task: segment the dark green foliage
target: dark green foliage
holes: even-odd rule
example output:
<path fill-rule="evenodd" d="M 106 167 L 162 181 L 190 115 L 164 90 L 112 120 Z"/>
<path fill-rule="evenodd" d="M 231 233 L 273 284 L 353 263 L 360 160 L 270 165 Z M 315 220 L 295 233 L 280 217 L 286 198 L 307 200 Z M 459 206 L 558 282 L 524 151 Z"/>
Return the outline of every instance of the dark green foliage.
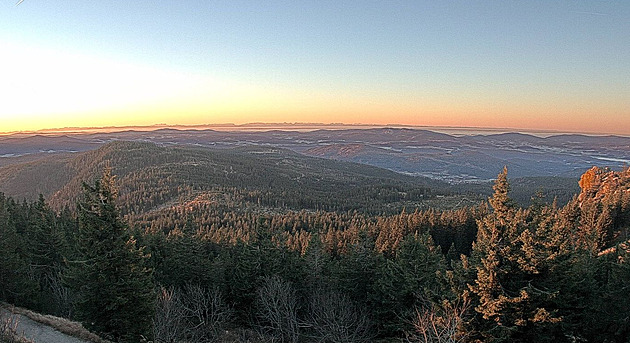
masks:
<path fill-rule="evenodd" d="M 69 306 L 67 297 L 63 295 L 66 291 L 61 281 L 61 274 L 65 268 L 64 257 L 68 255 L 68 247 L 63 233 L 59 225 L 63 220 L 56 217 L 55 213 L 49 209 L 41 194 L 39 199 L 31 208 L 28 238 L 30 252 L 31 270 L 34 280 L 38 283 L 40 295 L 37 308 L 42 312 L 60 315 L 67 314 Z"/>
<path fill-rule="evenodd" d="M 626 257 L 629 247 L 626 241 L 609 249 L 612 238 L 623 234 L 625 225 L 613 225 L 624 221 L 616 218 L 625 216 L 624 198 L 627 191 L 624 174 L 612 174 L 593 170 L 582 178 L 583 193 L 561 209 L 534 201 L 529 209 L 518 209 L 512 206 L 506 192 L 510 188 L 503 172 L 496 181 L 494 198 L 490 199 L 494 212 L 479 221 L 478 237 L 473 246 L 472 262 L 478 272 L 469 284 L 476 314 L 468 321 L 468 329 L 474 340 L 487 342 L 572 341 L 605 342 L 625 342 L 629 328 L 628 319 L 630 315 L 626 294 L 628 276 Z"/>
<path fill-rule="evenodd" d="M 626 243 L 625 247 L 619 247 L 615 253 L 607 254 L 603 261 L 606 265 L 607 275 L 606 284 L 601 299 L 603 306 L 603 315 L 598 318 L 602 328 L 605 329 L 610 337 L 614 337 L 614 340 L 619 341 L 626 339 L 626 343 L 630 338 L 630 298 L 628 295 L 628 290 L 630 278 L 630 252 L 627 250 L 628 246 Z"/>
<path fill-rule="evenodd" d="M 98 175 L 105 166 L 110 165 L 119 177 L 120 191 L 119 205 L 122 215 L 140 215 L 174 202 L 193 200 L 200 192 L 210 196 L 228 197 L 230 202 L 246 203 L 252 207 L 265 207 L 300 210 L 343 211 L 355 210 L 367 213 L 396 213 L 406 206 L 417 206 L 435 198 L 436 192 L 428 188 L 426 179 L 401 175 L 391 171 L 359 164 L 309 157 L 278 148 L 254 147 L 226 149 L 215 149 L 180 146 L 166 147 L 150 143 L 117 141 L 107 144 L 96 150 L 61 158 L 63 169 L 67 171 L 65 178 L 54 179 L 54 184 L 47 187 L 56 190 L 49 192 L 52 206 L 57 210 L 72 206 L 81 190 L 81 183 Z M 20 175 L 22 171 L 16 166 L 15 174 Z"/>
<path fill-rule="evenodd" d="M 431 238 L 427 233 L 423 234 L 408 235 L 402 242 L 393 258 L 377 262 L 373 292 L 373 310 L 375 321 L 381 329 L 383 335 L 390 336 L 399 336 L 409 329 L 407 322 L 400 319 L 413 317 L 416 308 L 427 306 L 432 302 L 448 296 L 441 287 L 439 278 L 446 272 L 446 266 L 444 257 L 438 249 L 434 246 Z"/>
<path fill-rule="evenodd" d="M 488 203 L 452 210 L 400 210 L 400 205 L 412 203 L 419 187 L 404 196 L 407 181 L 379 174 L 368 177 L 345 168 L 319 186 L 316 181 L 289 182 L 300 159 L 284 152 L 267 160 L 264 172 L 253 172 L 260 150 L 210 151 L 162 148 L 149 144 L 115 143 L 139 159 L 127 166 L 115 149 L 92 152 L 114 160 L 125 180 L 124 201 L 126 227 L 116 208 L 113 178 L 107 174 L 93 185 L 85 185 L 77 216 L 67 209 L 55 214 L 42 198 L 33 203 L 18 203 L 0 194 L 0 298 L 40 311 L 77 315 L 91 328 L 118 340 L 137 341 L 150 332 L 154 284 L 182 298 L 184 330 L 208 326 L 203 336 L 219 339 L 222 330 L 267 328 L 268 337 L 288 341 L 395 341 L 411 337 L 413 319 L 449 318 L 449 310 L 458 309 L 457 317 L 466 323 L 449 336 L 469 337 L 472 342 L 626 342 L 630 333 L 629 260 L 630 173 L 592 169 L 582 180 L 583 192 L 561 208 L 540 196 L 534 197 L 529 208 L 519 208 L 511 199 L 506 169 L 500 174 Z M 224 316 L 219 325 L 207 325 L 210 311 L 194 318 L 194 299 L 215 299 Z M 233 164 L 234 175 L 196 166 L 211 161 Z M 269 307 L 265 295 L 290 305 Z M 59 282 L 60 273 L 72 287 L 72 293 Z M 181 334 L 191 341 L 197 335 L 190 332 Z M 272 323 L 276 313 L 285 324 Z M 75 298 L 76 313 L 67 305 Z M 373 176 L 384 182 L 372 186 Z M 168 315 L 155 316 L 168 323 Z M 91 163 L 80 159 L 75 163 Z"/>
<path fill-rule="evenodd" d="M 292 284 L 295 289 L 302 291 L 306 288 L 306 273 L 304 261 L 297 252 L 288 250 L 286 246 L 279 245 L 273 241 L 273 236 L 268 227 L 265 219 L 261 218 L 258 225 L 258 237 L 249 244 L 240 242 L 233 247 L 225 250 L 219 257 L 217 261 L 224 273 L 224 278 L 227 300 L 235 305 L 237 319 L 244 321 L 251 320 L 250 316 L 253 310 L 252 306 L 255 302 L 256 291 L 266 277 L 277 276 Z"/>
<path fill-rule="evenodd" d="M 73 219 L 63 216 L 57 216 L 47 205 L 41 196 L 37 202 L 30 204 L 26 202 L 19 204 L 0 194 L 0 272 L 0 299 L 17 305 L 26 306 L 41 312 L 59 315 L 68 315 L 70 311 L 69 294 L 67 288 L 62 284 L 61 277 L 65 265 L 64 258 L 71 250 L 66 235 L 75 229 Z"/>
<path fill-rule="evenodd" d="M 0 192 L 0 299 L 9 302 L 26 306 L 34 306 L 33 295 L 36 294 L 37 285 L 33 279 L 30 272 L 28 262 L 28 256 L 25 252 L 26 241 L 17 233 L 16 222 L 20 217 L 16 212 L 22 209 L 12 199 L 6 198 Z"/>
<path fill-rule="evenodd" d="M 618 250 L 599 256 L 595 256 L 585 251 L 574 255 L 572 260 L 566 263 L 566 272 L 561 280 L 557 280 L 559 287 L 559 295 L 555 303 L 562 318 L 562 335 L 590 342 L 626 342 L 630 334 L 630 302 L 627 291 L 630 274 L 630 269 L 628 261 L 628 245 Z"/>
<path fill-rule="evenodd" d="M 133 342 L 139 341 L 141 336 L 148 337 L 153 311 L 153 288 L 150 271 L 145 266 L 145 256 L 119 217 L 115 205 L 116 195 L 112 177 L 107 170 L 101 179 L 92 186 L 85 184 L 83 196 L 78 208 L 80 234 L 79 245 L 79 260 L 71 261 L 72 270 L 69 276 L 71 284 L 76 295 L 77 316 L 89 328 L 118 340 Z"/>

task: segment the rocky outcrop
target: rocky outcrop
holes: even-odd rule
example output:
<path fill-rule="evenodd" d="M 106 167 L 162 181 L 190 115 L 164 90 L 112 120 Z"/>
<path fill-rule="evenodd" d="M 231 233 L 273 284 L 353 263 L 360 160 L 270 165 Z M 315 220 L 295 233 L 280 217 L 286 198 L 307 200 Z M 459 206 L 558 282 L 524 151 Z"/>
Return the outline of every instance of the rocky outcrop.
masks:
<path fill-rule="evenodd" d="M 581 192 L 578 197 L 580 203 L 590 200 L 603 200 L 616 194 L 619 195 L 625 193 L 630 192 L 630 167 L 620 172 L 613 171 L 607 168 L 592 167 L 581 176 L 579 183 L 581 190 Z"/>

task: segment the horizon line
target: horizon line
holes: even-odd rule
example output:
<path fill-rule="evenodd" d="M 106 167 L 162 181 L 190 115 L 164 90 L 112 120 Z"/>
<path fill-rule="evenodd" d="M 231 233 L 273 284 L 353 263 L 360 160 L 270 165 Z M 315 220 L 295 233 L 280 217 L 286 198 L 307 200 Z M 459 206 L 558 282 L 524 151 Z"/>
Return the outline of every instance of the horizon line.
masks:
<path fill-rule="evenodd" d="M 297 128 L 313 128 L 313 130 L 340 127 L 340 131 L 346 127 L 350 128 L 355 127 L 364 129 L 377 128 L 397 128 L 458 130 L 497 131 L 505 133 L 546 133 L 551 135 L 556 134 L 576 134 L 610 136 L 630 137 L 630 134 L 628 135 L 606 132 L 591 132 L 551 129 L 542 129 L 507 127 L 465 126 L 433 125 L 420 125 L 391 123 L 385 124 L 363 123 L 338 123 L 294 122 L 249 122 L 244 124 L 226 123 L 184 124 L 175 124 L 159 123 L 147 125 L 97 126 L 81 126 L 71 127 L 49 128 L 34 130 L 0 131 L 0 136 L 39 134 L 81 133 L 100 132 L 117 132 L 138 130 L 139 131 L 155 131 L 161 129 L 197 129 L 199 130 L 217 128 L 232 128 L 236 129 L 257 128 L 268 128 L 271 130 L 278 127 Z"/>

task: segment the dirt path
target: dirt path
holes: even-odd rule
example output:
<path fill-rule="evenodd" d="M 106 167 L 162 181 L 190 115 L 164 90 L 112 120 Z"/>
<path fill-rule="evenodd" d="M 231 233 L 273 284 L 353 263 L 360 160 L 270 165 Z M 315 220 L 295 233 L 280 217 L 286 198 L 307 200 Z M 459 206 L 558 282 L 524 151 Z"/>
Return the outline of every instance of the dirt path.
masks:
<path fill-rule="evenodd" d="M 22 336 L 36 343 L 90 343 L 88 342 L 62 333 L 50 327 L 32 320 L 25 316 L 18 314 L 14 314 L 5 309 L 0 307 L 0 319 L 4 320 L 5 318 L 13 316 L 17 321 L 17 333 Z"/>

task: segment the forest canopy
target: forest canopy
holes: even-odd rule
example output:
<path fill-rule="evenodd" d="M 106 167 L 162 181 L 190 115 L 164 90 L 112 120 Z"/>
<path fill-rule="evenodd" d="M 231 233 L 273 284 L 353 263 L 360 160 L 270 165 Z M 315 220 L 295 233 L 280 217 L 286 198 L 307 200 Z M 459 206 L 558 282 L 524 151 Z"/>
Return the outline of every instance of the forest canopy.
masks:
<path fill-rule="evenodd" d="M 396 214 L 373 214 L 354 211 L 289 210 L 272 212 L 243 211 L 215 202 L 200 202 L 190 207 L 125 220 L 118 210 L 115 178 L 107 171 L 92 183 L 84 184 L 77 211 L 53 211 L 42 196 L 36 202 L 19 202 L 0 194 L 0 296 L 3 301 L 46 313 L 78 319 L 108 339 L 135 342 L 146 336 L 158 342 L 227 340 L 225 334 L 240 340 L 249 336 L 291 342 L 435 341 L 484 342 L 578 341 L 601 342 L 623 342 L 630 334 L 630 304 L 626 290 L 630 279 L 628 231 L 630 226 L 630 170 L 616 172 L 595 167 L 581 176 L 581 193 L 564 206 L 534 200 L 528 208 L 519 207 L 511 198 L 507 169 L 499 174 L 489 201 L 453 210 L 403 210 Z"/>

